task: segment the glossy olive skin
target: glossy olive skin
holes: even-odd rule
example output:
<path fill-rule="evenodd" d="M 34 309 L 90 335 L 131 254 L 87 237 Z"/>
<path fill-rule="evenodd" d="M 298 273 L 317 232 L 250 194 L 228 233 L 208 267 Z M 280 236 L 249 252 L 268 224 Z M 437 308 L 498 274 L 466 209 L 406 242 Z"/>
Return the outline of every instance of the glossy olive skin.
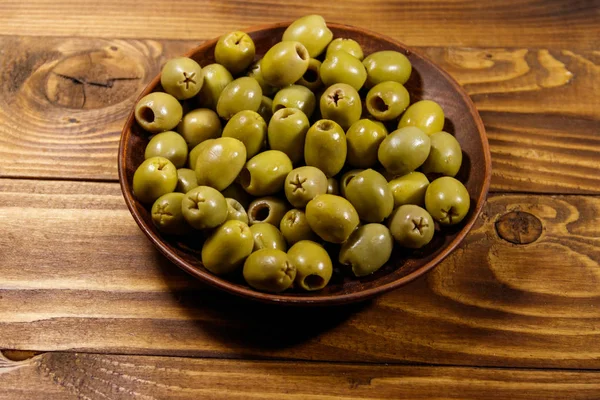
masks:
<path fill-rule="evenodd" d="M 292 286 L 296 275 L 296 269 L 291 263 L 286 253 L 280 250 L 265 248 L 252 253 L 245 261 L 243 269 L 243 275 L 246 282 L 252 287 L 260 291 L 277 293 L 285 290 Z"/>
<path fill-rule="evenodd" d="M 193 149 L 197 145 L 202 142 L 209 139 L 214 139 L 220 137 L 222 130 L 221 122 L 217 114 L 213 110 L 206 108 L 199 108 L 191 111 L 185 114 L 177 129 L 188 145 L 189 149 Z"/>
<path fill-rule="evenodd" d="M 339 255 L 339 261 L 342 265 L 350 265 L 355 276 L 360 277 L 366 276 L 375 272 L 388 262 L 392 253 L 394 242 L 392 235 L 387 227 L 381 224 L 372 223 L 361 226 L 354 231 L 347 241 L 342 244 Z"/>
<path fill-rule="evenodd" d="M 237 200 L 246 210 L 253 199 L 236 181 L 229 186 L 225 189 L 220 192 L 227 198 L 231 198 Z"/>
<path fill-rule="evenodd" d="M 397 130 L 389 134 L 382 142 L 378 150 L 378 158 L 380 162 L 387 171 L 396 175 L 404 175 L 420 167 L 428 157 L 430 150 L 430 140 L 428 135 L 418 128 L 414 127 L 405 127 Z"/>
<path fill-rule="evenodd" d="M 156 200 L 153 205 L 151 211 L 152 220 L 155 226 L 163 233 L 179 235 L 185 234 L 190 232 L 191 228 L 184 219 L 181 206 L 184 195 L 183 193 L 167 193 Z"/>
<path fill-rule="evenodd" d="M 277 150 L 268 150 L 260 153 L 248 160 L 246 164 L 240 173 L 239 182 L 244 189 L 250 194 L 254 196 L 266 196 L 274 194 L 283 189 L 285 179 L 287 175 L 293 169 L 291 159 L 284 153 Z"/>
<path fill-rule="evenodd" d="M 334 178 L 329 177 L 328 180 L 327 194 L 339 195 L 340 193 L 338 181 Z"/>
<path fill-rule="evenodd" d="M 267 135 L 270 148 L 284 152 L 289 157 L 293 164 L 296 164 L 303 160 L 306 134 L 310 126 L 308 117 L 299 109 L 291 108 L 286 108 L 275 112 L 269 123 Z"/>
<path fill-rule="evenodd" d="M 260 60 L 253 64 L 248 73 L 248 76 L 256 79 L 260 86 L 262 90 L 264 96 L 271 96 L 277 92 L 277 88 L 267 83 L 264 78 L 262 70 L 262 64 Z"/>
<path fill-rule="evenodd" d="M 187 168 L 178 168 L 177 171 L 177 177 L 178 181 L 177 182 L 176 191 L 182 193 L 186 193 L 192 189 L 198 186 L 196 174 L 194 170 Z"/>
<path fill-rule="evenodd" d="M 323 93 L 320 99 L 320 110 L 323 119 L 329 119 L 334 121 L 338 124 L 345 130 L 361 118 L 362 110 L 362 105 L 360 97 L 357 91 L 352 87 L 344 83 L 340 83 L 328 87 Z"/>
<path fill-rule="evenodd" d="M 354 177 L 363 171 L 363 169 L 354 169 L 344 173 L 340 179 L 339 187 L 340 193 L 342 197 L 346 198 L 346 189 L 348 185 Z"/>
<path fill-rule="evenodd" d="M 227 220 L 228 212 L 228 206 L 227 202 L 222 194 L 213 188 L 206 186 L 198 186 L 185 194 L 182 203 L 182 209 L 183 215 L 188 224 L 197 229 L 208 229 L 217 227 Z"/>
<path fill-rule="evenodd" d="M 134 115 L 137 122 L 144 130 L 152 133 L 156 133 L 173 130 L 179 123 L 183 114 L 183 108 L 177 99 L 169 94 L 162 92 L 154 92 L 145 96 L 139 100 L 135 107 Z"/>
<path fill-rule="evenodd" d="M 220 117 L 227 120 L 239 112 L 245 110 L 257 111 L 262 101 L 262 90 L 259 84 L 254 78 L 246 77 L 241 77 L 228 84 L 222 91 L 217 103 L 216 111 Z"/>
<path fill-rule="evenodd" d="M 265 143 L 267 132 L 267 125 L 263 118 L 255 111 L 245 110 L 237 113 L 229 120 L 223 130 L 222 137 L 231 137 L 239 140 L 246 146 L 246 156 L 248 160 L 259 152 Z"/>
<path fill-rule="evenodd" d="M 184 138 L 176 132 L 168 131 L 167 132 L 163 132 L 156 135 L 150 140 L 145 150 L 145 159 L 159 156 L 169 159 L 178 169 L 184 166 L 186 162 L 188 154 L 188 147 Z"/>
<path fill-rule="evenodd" d="M 309 119 L 312 115 L 316 106 L 316 101 L 314 93 L 309 89 L 300 85 L 293 85 L 280 89 L 275 95 L 273 99 L 273 113 L 283 108 L 295 108 L 301 110 Z"/>
<path fill-rule="evenodd" d="M 445 116 L 443 110 L 439 104 L 430 100 L 421 100 L 409 106 L 402 116 L 398 124 L 398 128 L 413 126 L 419 128 L 429 135 L 442 130 L 445 122 Z"/>
<path fill-rule="evenodd" d="M 326 48 L 333 38 L 333 33 L 329 30 L 323 17 L 319 15 L 308 15 L 300 18 L 291 23 L 284 33 L 282 39 L 284 41 L 297 41 L 302 43 L 306 48 L 310 56 L 314 58 L 321 54 Z"/>
<path fill-rule="evenodd" d="M 371 169 L 367 169 L 359 173 L 350 181 L 346 187 L 345 194 L 346 198 L 350 201 L 358 213 L 360 218 L 367 222 L 381 222 L 390 215 L 393 209 L 394 201 L 391 190 L 389 188 L 387 180 L 379 173 Z"/>
<path fill-rule="evenodd" d="M 427 245 L 432 239 L 435 232 L 435 227 L 434 222 L 430 214 L 424 209 L 415 205 L 403 205 L 396 209 L 389 220 L 388 225 L 392 235 L 397 243 L 403 247 L 417 249 Z"/>
<path fill-rule="evenodd" d="M 220 37 L 215 46 L 214 55 L 216 62 L 224 66 L 233 75 L 238 75 L 251 65 L 256 51 L 254 42 L 248 34 L 240 31 L 234 31 Z"/>
<path fill-rule="evenodd" d="M 306 87 L 314 92 L 321 88 L 323 85 L 322 81 L 320 77 L 320 71 L 321 61 L 311 58 L 306 72 L 303 75 L 296 83 L 297 85 L 301 85 Z"/>
<path fill-rule="evenodd" d="M 202 107 L 209 108 L 216 110 L 217 103 L 224 88 L 234 80 L 231 74 L 225 67 L 217 63 L 206 65 L 203 69 L 204 81 L 201 91 L 198 95 L 199 103 Z"/>
<path fill-rule="evenodd" d="M 243 222 L 236 220 L 229 220 L 224 223 L 215 230 L 206 240 L 202 248 L 201 256 L 204 267 L 211 272 L 217 275 L 222 275 L 234 272 L 240 267 L 251 253 L 254 245 L 252 235 L 249 227 Z"/>
<path fill-rule="evenodd" d="M 332 40 L 328 46 L 327 49 L 326 57 L 332 53 L 336 51 L 344 51 L 357 59 L 363 61 L 364 55 L 362 48 L 359 43 L 352 39 L 344 38 L 337 38 Z"/>
<path fill-rule="evenodd" d="M 303 240 L 294 244 L 288 251 L 287 255 L 291 263 L 296 269 L 295 285 L 300 288 L 307 291 L 313 291 L 322 289 L 328 284 L 331 278 L 333 270 L 332 262 L 328 253 L 320 244 L 307 240 Z"/>
<path fill-rule="evenodd" d="M 389 181 L 388 184 L 394 198 L 394 207 L 396 208 L 402 205 L 409 204 L 424 206 L 424 200 L 426 191 L 429 184 L 428 178 L 422 173 L 417 171 L 414 171 L 407 174 Z"/>
<path fill-rule="evenodd" d="M 464 219 L 468 212 L 470 207 L 470 199 L 468 191 L 462 183 L 454 178 L 450 177 L 442 177 L 431 182 L 427 189 L 425 196 L 425 205 L 427 210 L 436 221 L 443 225 L 454 225 L 459 223 Z"/>
<path fill-rule="evenodd" d="M 275 249 L 283 251 L 287 251 L 287 245 L 284 237 L 277 227 L 269 223 L 257 223 L 249 226 L 253 236 L 254 244 L 253 252 L 265 248 Z"/>
<path fill-rule="evenodd" d="M 369 113 L 375 118 L 380 121 L 389 121 L 397 118 L 400 114 L 406 110 L 410 102 L 409 94 L 406 88 L 400 83 L 392 81 L 388 81 L 377 84 L 370 89 L 366 97 L 366 106 Z"/>
<path fill-rule="evenodd" d="M 212 144 L 215 139 L 209 139 L 200 143 L 194 147 L 192 149 L 189 153 L 188 160 L 188 167 L 193 170 L 195 171 L 197 158 L 201 151 Z"/>
<path fill-rule="evenodd" d="M 444 131 L 440 131 L 430 135 L 431 145 L 431 149 L 428 157 L 421 167 L 421 171 L 427 174 L 440 174 L 453 177 L 457 174 L 460 169 L 462 162 L 462 151 L 460 145 L 454 136 Z"/>
<path fill-rule="evenodd" d="M 249 221 L 247 213 L 243 206 L 236 199 L 230 198 L 226 198 L 228 205 L 228 211 L 227 220 L 238 220 L 248 225 Z"/>
<path fill-rule="evenodd" d="M 319 239 L 309 226 L 305 211 L 297 209 L 290 209 L 283 217 L 279 225 L 281 233 L 282 233 L 288 245 L 292 246 L 294 244 L 302 240 L 310 240 L 315 241 Z"/>
<path fill-rule="evenodd" d="M 287 175 L 284 186 L 285 195 L 290 204 L 297 208 L 304 208 L 308 202 L 318 195 L 326 193 L 328 184 L 326 175 L 322 171 L 315 167 L 309 166 L 303 166 L 293 170 Z"/>
<path fill-rule="evenodd" d="M 272 109 L 273 105 L 273 100 L 270 98 L 263 95 L 261 101 L 261 106 L 260 104 L 258 111 L 257 109 L 258 114 L 262 117 L 268 125 L 273 115 Z"/>
<path fill-rule="evenodd" d="M 367 119 L 361 119 L 350 126 L 346 132 L 346 136 L 348 148 L 347 159 L 347 163 L 351 166 L 359 168 L 367 168 L 375 166 L 378 161 L 378 150 L 381 143 L 386 137 L 388 133 L 386 129 L 383 125 Z"/>
<path fill-rule="evenodd" d="M 177 170 L 171 161 L 163 157 L 153 157 L 144 161 L 135 171 L 133 179 L 133 192 L 135 197 L 142 203 L 151 204 L 162 195 L 173 192 L 177 184 Z"/>
<path fill-rule="evenodd" d="M 293 84 L 301 78 L 307 70 L 310 58 L 309 54 L 306 48 L 302 43 L 295 41 L 284 41 L 276 44 L 268 50 L 261 61 L 262 76 L 267 84 L 277 87 L 282 87 Z"/>
<path fill-rule="evenodd" d="M 342 197 L 328 194 L 324 194 L 316 197 L 307 204 L 305 213 L 310 227 L 316 234 L 324 240 L 333 243 L 341 243 L 347 240 L 350 235 L 359 224 L 359 218 L 356 210 L 349 201 Z"/>
<path fill-rule="evenodd" d="M 163 67 L 161 73 L 161 85 L 165 91 L 179 100 L 189 99 L 199 93 L 203 85 L 204 79 L 201 66 L 195 61 L 186 57 L 179 57 L 168 60 Z"/>
<path fill-rule="evenodd" d="M 363 61 L 367 74 L 367 87 L 371 87 L 386 81 L 394 81 L 404 85 L 408 80 L 412 71 L 412 65 L 405 55 L 396 51 L 385 50 L 373 53 L 366 57 Z"/>
<path fill-rule="evenodd" d="M 307 131 L 304 149 L 304 158 L 307 165 L 316 167 L 322 171 L 329 177 L 336 175 L 343 167 L 346 159 L 347 149 L 346 137 L 342 127 L 333 121 L 324 119 L 317 122 Z"/>
<path fill-rule="evenodd" d="M 266 196 L 268 197 L 259 198 L 252 201 L 248 207 L 249 224 L 253 225 L 257 223 L 268 223 L 278 227 L 283 217 L 289 209 L 289 207 L 286 201 L 278 197 Z"/>
<path fill-rule="evenodd" d="M 213 140 L 208 144 L 204 146 L 197 156 L 195 169 L 197 177 L 198 184 L 210 186 L 220 191 L 232 184 L 244 166 L 246 159 L 246 149 L 243 143 L 237 139 L 229 137 L 223 137 Z"/>
<path fill-rule="evenodd" d="M 346 52 L 340 50 L 329 52 L 327 56 L 321 65 L 320 70 L 320 76 L 322 81 L 325 86 L 329 86 L 338 83 L 344 83 L 349 85 L 358 91 L 364 84 L 367 77 L 367 73 L 363 64 L 358 59 Z"/>

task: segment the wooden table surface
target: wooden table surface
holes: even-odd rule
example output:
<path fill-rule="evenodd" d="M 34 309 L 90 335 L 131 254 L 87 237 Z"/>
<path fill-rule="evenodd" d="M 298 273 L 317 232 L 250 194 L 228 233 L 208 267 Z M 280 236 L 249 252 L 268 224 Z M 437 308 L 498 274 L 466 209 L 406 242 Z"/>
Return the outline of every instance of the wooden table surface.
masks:
<path fill-rule="evenodd" d="M 2 0 L 0 8 L 0 332 L 0 399 L 335 399 L 600 399 L 600 4 L 599 0 L 408 1 L 307 1 L 294 5 L 282 0 L 238 1 L 146 1 Z M 143 235 L 126 209 L 118 184 L 116 158 L 120 131 L 137 95 L 169 57 L 180 55 L 205 40 L 247 26 L 292 19 L 308 13 L 318 13 L 333 21 L 361 26 L 393 37 L 421 50 L 454 76 L 472 97 L 486 126 L 493 158 L 493 178 L 488 204 L 466 241 L 432 272 L 405 287 L 360 305 L 315 309 L 284 309 L 248 303 L 205 288 L 163 258 Z"/>

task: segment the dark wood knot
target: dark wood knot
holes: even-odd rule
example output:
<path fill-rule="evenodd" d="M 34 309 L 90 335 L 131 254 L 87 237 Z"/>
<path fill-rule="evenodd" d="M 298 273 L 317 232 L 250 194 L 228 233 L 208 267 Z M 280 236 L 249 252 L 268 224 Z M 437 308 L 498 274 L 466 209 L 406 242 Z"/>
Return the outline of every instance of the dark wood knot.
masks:
<path fill-rule="evenodd" d="M 537 240 L 541 235 L 543 228 L 542 224 L 539 218 L 527 212 L 517 211 L 512 211 L 500 217 L 495 224 L 495 228 L 499 237 L 511 243 L 522 245 L 531 243 Z"/>

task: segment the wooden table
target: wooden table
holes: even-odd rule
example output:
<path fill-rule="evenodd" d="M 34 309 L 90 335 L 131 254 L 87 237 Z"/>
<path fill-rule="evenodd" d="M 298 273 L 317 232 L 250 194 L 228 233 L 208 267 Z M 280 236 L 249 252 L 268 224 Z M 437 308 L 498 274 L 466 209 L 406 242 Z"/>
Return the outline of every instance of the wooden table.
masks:
<path fill-rule="evenodd" d="M 208 399 L 370 399 L 393 398 L 430 399 L 600 399 L 600 29 L 599 0 L 563 1 L 348 1 L 340 2 L 306 1 L 290 7 L 286 1 L 146 1 L 5 0 L 0 3 L 0 350 L 0 399 L 156 399 L 173 398 Z M 353 24 L 384 33 L 420 49 L 454 76 L 471 95 L 486 125 L 493 158 L 492 190 L 486 208 L 465 243 L 430 274 L 407 286 L 365 304 L 325 309 L 283 309 L 247 303 L 207 289 L 165 260 L 144 237 L 127 211 L 117 181 L 116 157 L 120 130 L 137 94 L 168 58 L 181 54 L 206 39 L 247 26 L 296 18 L 306 13 L 319 13 L 331 21 Z"/>

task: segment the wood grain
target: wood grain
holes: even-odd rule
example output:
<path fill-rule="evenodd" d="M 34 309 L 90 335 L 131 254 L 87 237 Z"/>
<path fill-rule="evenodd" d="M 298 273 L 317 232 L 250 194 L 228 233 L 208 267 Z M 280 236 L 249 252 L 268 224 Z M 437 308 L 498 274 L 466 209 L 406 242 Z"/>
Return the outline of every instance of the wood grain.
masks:
<path fill-rule="evenodd" d="M 62 182 L 1 179 L 0 188 L 0 282 L 0 349 L 92 351 L 97 352 L 237 358 L 249 357 L 341 361 L 568 368 L 600 368 L 600 355 L 597 344 L 600 339 L 600 227 L 600 198 L 585 196 L 493 195 L 475 227 L 463 245 L 426 277 L 368 303 L 345 307 L 316 309 L 289 309 L 255 304 L 217 293 L 198 284 L 158 254 L 135 225 L 124 206 L 117 183 Z M 541 221 L 542 231 L 538 239 L 527 245 L 516 245 L 497 236 L 496 220 L 511 211 L 527 212 Z M 513 228 L 527 231 L 527 219 Z"/>
<path fill-rule="evenodd" d="M 107 39 L 64 38 L 0 37 L 0 63 L 2 78 L 0 85 L 0 154 L 5 161 L 0 166 L 0 177 L 41 177 L 68 179 L 117 180 L 116 159 L 120 131 L 137 95 L 169 57 L 182 54 L 196 45 L 194 41 L 111 40 Z M 456 78 L 473 98 L 485 123 L 492 150 L 493 170 L 492 190 L 552 193 L 600 193 L 600 176 L 596 173 L 600 156 L 600 98 L 595 95 L 600 89 L 600 58 L 594 50 L 586 52 L 510 49 L 421 48 L 424 52 Z"/>
<path fill-rule="evenodd" d="M 3 384 L 0 399 L 34 398 L 55 399 L 143 399 L 147 400 L 158 399 L 295 399 L 318 400 L 341 399 L 391 399 L 408 398 L 418 400 L 469 399 L 552 399 L 595 400 L 600 389 L 600 372 L 589 371 L 585 372 L 525 370 L 411 366 L 357 365 L 334 363 L 207 360 L 165 357 L 116 356 L 108 355 L 67 353 L 47 353 L 24 362 L 14 363 L 0 361 L 0 374 Z"/>
<path fill-rule="evenodd" d="M 423 2 L 416 0 L 397 2 L 378 0 L 368 2 L 357 0 L 329 3 L 312 0 L 296 3 L 292 7 L 285 0 L 249 1 L 226 1 L 206 0 L 192 4 L 181 0 L 166 2 L 155 0 L 148 0 L 142 4 L 132 1 L 104 1 L 101 8 L 96 3 L 71 0 L 52 1 L 42 0 L 21 1 L 5 0 L 0 5 L 0 34 L 137 38 L 184 39 L 200 40 L 218 36 L 225 32 L 250 26 L 291 20 L 307 14 L 321 14 L 329 21 L 355 25 L 380 32 L 414 45 L 425 46 L 488 46 L 492 43 L 497 46 L 554 47 L 569 47 L 574 43 L 581 48 L 594 48 L 600 33 L 600 13 L 596 0 L 580 0 L 570 3 L 558 0 L 511 0 L 499 2 L 463 1 L 433 1 Z"/>

